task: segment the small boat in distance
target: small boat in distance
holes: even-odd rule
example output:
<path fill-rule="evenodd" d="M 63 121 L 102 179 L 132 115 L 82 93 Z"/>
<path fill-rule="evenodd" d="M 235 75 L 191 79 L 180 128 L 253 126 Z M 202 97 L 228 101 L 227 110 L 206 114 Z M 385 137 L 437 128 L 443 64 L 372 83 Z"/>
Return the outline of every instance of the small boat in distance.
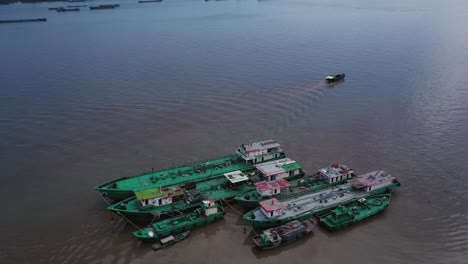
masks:
<path fill-rule="evenodd" d="M 312 233 L 312 231 L 317 227 L 317 222 L 313 218 L 301 221 L 295 220 L 280 226 L 264 230 L 262 234 L 257 235 L 252 238 L 256 246 L 262 249 L 270 249 L 285 245 L 300 239 Z"/>
<path fill-rule="evenodd" d="M 345 74 L 343 72 L 342 74 L 332 75 L 327 76 L 326 79 L 327 82 L 330 83 L 342 80 L 345 78 Z"/>
<path fill-rule="evenodd" d="M 24 19 L 8 20 L 0 20 L 0 23 L 14 23 L 31 22 L 47 22 L 47 19 L 45 18 L 39 18 L 35 19 Z"/>
<path fill-rule="evenodd" d="M 110 4 L 106 5 L 102 5 L 94 6 L 90 6 L 91 11 L 92 10 L 107 9 L 113 9 L 120 6 L 119 4 Z"/>
<path fill-rule="evenodd" d="M 55 10 L 58 12 L 67 12 L 80 11 L 80 9 L 78 8 L 59 8 Z"/>
<path fill-rule="evenodd" d="M 160 239 L 160 241 L 152 245 L 152 249 L 155 251 L 166 247 L 174 244 L 186 238 L 190 233 L 190 231 L 187 231 L 182 233 L 172 236 L 173 235 Z"/>
<path fill-rule="evenodd" d="M 137 2 L 140 3 L 148 3 L 157 2 L 161 2 L 164 0 L 141 0 Z"/>

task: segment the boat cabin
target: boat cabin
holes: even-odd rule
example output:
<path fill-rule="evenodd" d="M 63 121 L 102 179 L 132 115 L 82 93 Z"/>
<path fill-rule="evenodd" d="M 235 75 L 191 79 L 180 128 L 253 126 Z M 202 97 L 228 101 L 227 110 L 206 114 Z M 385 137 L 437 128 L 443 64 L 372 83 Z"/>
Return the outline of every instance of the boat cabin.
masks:
<path fill-rule="evenodd" d="M 202 201 L 202 206 L 206 217 L 207 216 L 214 214 L 218 212 L 218 208 L 216 205 L 214 200 L 210 199 L 207 199 Z"/>
<path fill-rule="evenodd" d="M 248 144 L 242 144 L 236 148 L 236 154 L 247 163 L 253 164 L 269 160 L 278 158 L 284 155 L 283 151 L 281 148 L 280 144 L 275 141 L 270 139 L 271 140 L 267 140 Z"/>
<path fill-rule="evenodd" d="M 286 180 L 282 179 L 272 181 L 268 182 L 267 181 L 263 181 L 256 183 L 255 184 L 257 191 L 260 195 L 260 196 L 265 197 L 276 195 L 280 193 L 282 189 L 284 189 L 290 186 L 290 185 Z"/>
<path fill-rule="evenodd" d="M 302 166 L 295 161 L 288 158 L 284 158 L 278 160 L 255 165 L 255 167 L 259 173 L 263 176 L 266 181 L 273 181 L 278 179 L 282 179 L 297 175 L 303 173 Z"/>
<path fill-rule="evenodd" d="M 384 188 L 397 181 L 396 178 L 382 170 L 376 171 L 357 176 L 352 182 L 353 187 L 359 190 L 364 190 L 362 191 L 370 192 L 379 189 Z"/>
<path fill-rule="evenodd" d="M 336 163 L 328 167 L 323 168 L 319 169 L 320 180 L 321 179 L 329 183 L 332 183 L 349 179 L 353 177 L 354 175 L 354 171 L 347 166 L 342 164 Z"/>
<path fill-rule="evenodd" d="M 237 170 L 239 171 L 228 172 L 230 173 L 225 173 L 224 176 L 229 180 L 229 184 L 232 188 L 233 187 L 247 181 L 249 181 L 249 177 L 243 173 L 244 172 Z"/>
<path fill-rule="evenodd" d="M 259 202 L 260 207 L 263 214 L 268 218 L 273 218 L 273 217 L 282 215 L 283 211 L 286 207 L 280 202 L 275 198 Z"/>
<path fill-rule="evenodd" d="M 136 198 L 140 202 L 141 206 L 160 206 L 170 204 L 176 199 L 183 196 L 184 194 L 183 190 L 179 187 L 166 187 L 162 188 L 155 188 L 137 191 L 135 193 Z"/>

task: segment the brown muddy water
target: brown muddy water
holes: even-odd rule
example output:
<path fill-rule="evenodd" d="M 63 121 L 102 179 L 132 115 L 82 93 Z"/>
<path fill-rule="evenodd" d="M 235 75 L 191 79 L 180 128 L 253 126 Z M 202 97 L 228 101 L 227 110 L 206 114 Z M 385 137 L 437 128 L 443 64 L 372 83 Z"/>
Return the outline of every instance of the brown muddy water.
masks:
<path fill-rule="evenodd" d="M 119 9 L 99 12 L 86 10 L 63 14 L 46 10 L 61 3 L 19 4 L 0 6 L 0 19 L 47 17 L 48 23 L 0 24 L 0 196 L 3 205 L 0 220 L 0 263 L 365 263 L 468 263 L 468 175 L 467 171 L 468 125 L 468 38 L 466 33 L 468 4 L 464 1 L 428 1 L 310 0 L 272 1 L 234 0 L 221 1 L 169 0 L 162 3 L 143 5 L 123 0 Z M 276 250 L 260 251 L 253 248 L 250 230 L 244 235 L 242 217 L 231 208 L 221 222 L 194 231 L 187 240 L 157 253 L 131 237 L 133 226 L 105 211 L 106 204 L 92 187 L 104 181 L 148 170 L 232 153 L 237 144 L 269 138 L 279 141 L 289 156 L 301 162 L 309 173 L 336 161 L 349 164 L 358 174 L 382 168 L 397 177 L 402 183 L 385 212 L 367 221 L 340 232 L 330 233 L 320 228 L 311 237 Z M 334 87 L 322 83 L 327 73 L 346 72 L 347 79 Z"/>

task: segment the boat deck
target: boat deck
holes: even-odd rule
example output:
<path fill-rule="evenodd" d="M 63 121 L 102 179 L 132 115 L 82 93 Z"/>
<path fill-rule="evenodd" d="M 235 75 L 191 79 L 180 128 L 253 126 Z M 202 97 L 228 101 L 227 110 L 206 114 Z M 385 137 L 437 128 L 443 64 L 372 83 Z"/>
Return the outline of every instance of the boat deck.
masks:
<path fill-rule="evenodd" d="M 350 200 L 368 195 L 368 193 L 362 192 L 352 191 L 352 186 L 349 182 L 335 187 L 299 197 L 285 200 L 281 202 L 286 208 L 283 209 L 282 215 L 271 218 L 266 217 L 261 210 L 257 209 L 252 212 L 255 216 L 256 221 L 268 220 L 273 219 L 278 220 L 298 215 L 312 211 L 316 211 L 337 205 Z"/>
<path fill-rule="evenodd" d="M 246 170 L 254 170 L 253 166 L 240 161 L 236 156 L 230 156 L 217 159 L 179 167 L 172 168 L 158 171 L 150 172 L 137 176 L 119 179 L 96 187 L 98 189 L 137 190 L 145 189 L 155 187 L 176 185 L 189 182 L 193 182 L 210 179 L 222 176 L 225 173 L 237 170 L 245 171 Z"/>

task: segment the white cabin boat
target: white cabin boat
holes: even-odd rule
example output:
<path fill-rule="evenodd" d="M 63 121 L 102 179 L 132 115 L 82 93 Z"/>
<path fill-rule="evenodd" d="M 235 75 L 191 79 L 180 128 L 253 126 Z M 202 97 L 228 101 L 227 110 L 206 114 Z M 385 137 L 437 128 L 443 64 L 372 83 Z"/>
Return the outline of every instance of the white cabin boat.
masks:
<path fill-rule="evenodd" d="M 258 164 L 254 166 L 261 175 L 266 181 L 273 181 L 279 179 L 283 179 L 294 176 L 304 173 L 300 164 L 295 161 L 288 158 L 284 158 L 277 160 Z"/>
<path fill-rule="evenodd" d="M 354 175 L 354 171 L 347 166 L 342 164 L 336 163 L 328 167 L 323 168 L 319 169 L 319 171 L 320 179 L 325 181 L 329 183 L 335 183 L 333 182 L 343 181 L 352 178 Z"/>
<path fill-rule="evenodd" d="M 248 144 L 242 144 L 236 148 L 236 154 L 241 158 L 247 163 L 255 164 L 256 163 L 279 158 L 285 155 L 281 148 L 280 144 L 275 141 L 270 139 L 271 140 L 267 140 Z"/>

